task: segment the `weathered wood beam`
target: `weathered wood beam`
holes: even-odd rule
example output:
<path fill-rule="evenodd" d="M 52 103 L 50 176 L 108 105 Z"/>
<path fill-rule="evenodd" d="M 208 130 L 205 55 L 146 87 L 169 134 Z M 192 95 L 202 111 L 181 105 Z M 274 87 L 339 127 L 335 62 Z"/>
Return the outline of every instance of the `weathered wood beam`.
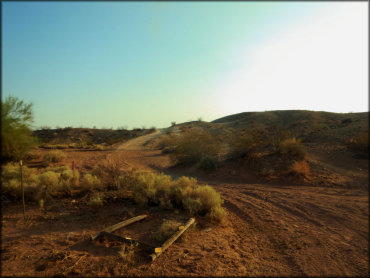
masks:
<path fill-rule="evenodd" d="M 180 226 L 181 228 L 166 241 L 161 247 L 157 248 L 156 247 L 156 252 L 150 255 L 153 261 L 157 258 L 170 246 L 191 226 L 195 221 L 195 219 L 194 218 L 190 218 L 183 228 L 182 226 Z"/>
<path fill-rule="evenodd" d="M 116 230 L 124 227 L 131 224 L 141 220 L 149 216 L 147 215 L 140 215 L 135 217 L 134 217 L 127 220 L 123 221 L 111 226 L 106 228 L 102 231 L 91 237 L 91 240 L 94 240 L 98 237 L 101 232 L 106 232 L 110 233 Z"/>

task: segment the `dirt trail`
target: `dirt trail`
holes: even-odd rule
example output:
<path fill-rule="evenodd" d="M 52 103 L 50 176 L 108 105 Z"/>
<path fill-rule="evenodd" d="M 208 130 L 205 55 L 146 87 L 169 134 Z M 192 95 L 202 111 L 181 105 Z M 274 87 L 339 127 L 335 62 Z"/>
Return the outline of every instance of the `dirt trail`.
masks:
<path fill-rule="evenodd" d="M 115 150 L 120 151 L 144 151 L 149 149 L 145 147 L 145 144 L 154 139 L 158 137 L 164 133 L 164 130 L 156 130 L 155 132 L 145 135 L 135 138 L 123 143 L 119 143 L 115 146 Z"/>
<path fill-rule="evenodd" d="M 334 187 L 275 184 L 271 185 L 251 181 L 250 183 L 237 183 L 220 181 L 203 176 L 200 182 L 209 184 L 221 193 L 227 213 L 225 221 L 219 225 L 211 225 L 199 218 L 196 228 L 189 230 L 185 239 L 176 243 L 152 263 L 138 259 L 127 263 L 117 256 L 117 248 L 91 245 L 86 239 L 100 229 L 118 222 L 123 218 L 144 213 L 148 213 L 154 217 L 164 217 L 157 208 L 140 209 L 128 201 L 113 202 L 97 210 L 89 209 L 81 200 L 71 204 L 72 200 L 65 200 L 62 206 L 67 212 L 62 216 L 58 212 L 42 214 L 36 205 L 27 207 L 27 213 L 32 216 L 34 223 L 24 226 L 20 204 L 3 208 L 2 253 L 2 275 L 52 276 L 59 275 L 106 276 L 116 275 L 155 276 L 193 275 L 202 276 L 226 276 L 230 275 L 247 276 L 367 276 L 369 271 L 368 258 L 368 227 L 369 211 L 368 184 L 361 189 Z M 171 163 L 168 156 L 161 154 L 160 150 L 150 148 L 148 143 L 164 132 L 160 130 L 118 145 L 110 152 L 100 152 L 102 157 L 95 157 L 92 152 L 87 158 L 93 164 L 105 159 L 117 160 L 122 163 L 122 168 L 131 168 L 171 173 L 167 168 Z M 19 265 L 24 266 L 19 271 Z"/>

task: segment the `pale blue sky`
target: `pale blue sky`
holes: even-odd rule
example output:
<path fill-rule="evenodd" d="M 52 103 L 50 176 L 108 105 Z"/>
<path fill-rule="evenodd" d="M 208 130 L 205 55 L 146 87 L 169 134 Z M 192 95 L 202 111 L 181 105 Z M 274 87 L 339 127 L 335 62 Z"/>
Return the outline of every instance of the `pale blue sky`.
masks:
<path fill-rule="evenodd" d="M 194 2 L 2 2 L 2 98 L 12 95 L 34 103 L 35 127 L 45 126 L 128 127 L 168 127 L 172 121 L 181 122 L 202 118 L 207 121 L 238 112 L 289 109 L 323 110 L 336 112 L 367 111 L 368 77 L 368 2 Z"/>

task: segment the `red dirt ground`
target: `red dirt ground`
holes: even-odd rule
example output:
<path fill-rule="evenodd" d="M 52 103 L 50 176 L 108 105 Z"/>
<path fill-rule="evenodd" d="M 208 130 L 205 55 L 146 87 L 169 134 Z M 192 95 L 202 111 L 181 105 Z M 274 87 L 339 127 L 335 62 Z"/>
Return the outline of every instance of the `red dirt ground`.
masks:
<path fill-rule="evenodd" d="M 2 205 L 2 245 L 1 250 L 2 276 L 67 276 L 71 275 L 88 276 L 193 276 L 307 276 L 367 276 L 369 272 L 369 231 L 368 160 L 354 160 L 342 153 L 339 158 L 333 153 L 325 154 L 317 148 L 312 147 L 309 160 L 322 178 L 314 177 L 308 182 L 264 182 L 248 173 L 241 178 L 227 169 L 211 175 L 199 173 L 191 169 L 185 170 L 170 169 L 170 158 L 157 150 L 146 147 L 145 143 L 159 135 L 158 131 L 116 146 L 116 150 L 96 152 L 67 151 L 67 159 L 62 163 L 70 165 L 73 159 L 80 171 L 87 171 L 105 159 L 120 158 L 123 168 L 145 169 L 155 171 L 163 171 L 175 177 L 184 174 L 196 175 L 202 183 L 208 183 L 221 193 L 227 213 L 225 221 L 219 225 L 214 225 L 198 217 L 197 224 L 186 232 L 181 240 L 177 241 L 156 260 L 152 263 L 148 258 L 149 252 L 139 250 L 124 258 L 118 255 L 119 245 L 109 241 L 101 243 L 89 241 L 89 237 L 106 227 L 131 217 L 145 213 L 149 213 L 149 218 L 120 230 L 115 233 L 143 240 L 154 246 L 159 244 L 149 240 L 147 235 L 158 226 L 163 218 L 185 222 L 189 216 L 159 209 L 155 207 L 139 208 L 126 196 L 120 196 L 114 192 L 105 192 L 102 196 L 106 203 L 102 208 L 91 208 L 86 205 L 88 197 L 56 200 L 62 211 L 50 205 L 48 211 L 41 211 L 37 204 L 27 204 L 27 221 L 23 220 L 21 204 L 8 203 Z"/>

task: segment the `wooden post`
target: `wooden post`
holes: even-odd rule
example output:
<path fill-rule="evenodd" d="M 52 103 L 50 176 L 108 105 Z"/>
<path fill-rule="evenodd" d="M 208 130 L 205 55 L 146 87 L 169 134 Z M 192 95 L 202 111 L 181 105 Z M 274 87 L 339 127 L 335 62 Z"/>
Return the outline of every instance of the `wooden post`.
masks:
<path fill-rule="evenodd" d="M 180 226 L 181 228 L 166 241 L 161 247 L 155 248 L 155 253 L 151 254 L 152 261 L 153 261 L 161 255 L 173 242 L 177 240 L 177 238 L 181 236 L 195 221 L 195 219 L 194 218 L 190 218 L 186 224 L 184 225 L 186 226 Z"/>
<path fill-rule="evenodd" d="M 23 206 L 23 210 L 24 220 L 26 219 L 25 212 L 25 207 L 24 192 L 23 177 L 22 161 L 21 159 L 20 161 L 20 169 L 21 183 L 22 199 Z"/>
<path fill-rule="evenodd" d="M 75 166 L 74 161 L 73 159 L 72 164 L 73 178 L 75 178 Z"/>
<path fill-rule="evenodd" d="M 102 231 L 110 233 L 116 230 L 126 226 L 133 223 L 141 220 L 149 216 L 147 215 L 141 215 L 134 217 L 124 221 L 120 222 L 105 229 Z M 100 236 L 100 232 L 93 236 L 92 235 L 91 240 L 94 240 Z"/>

